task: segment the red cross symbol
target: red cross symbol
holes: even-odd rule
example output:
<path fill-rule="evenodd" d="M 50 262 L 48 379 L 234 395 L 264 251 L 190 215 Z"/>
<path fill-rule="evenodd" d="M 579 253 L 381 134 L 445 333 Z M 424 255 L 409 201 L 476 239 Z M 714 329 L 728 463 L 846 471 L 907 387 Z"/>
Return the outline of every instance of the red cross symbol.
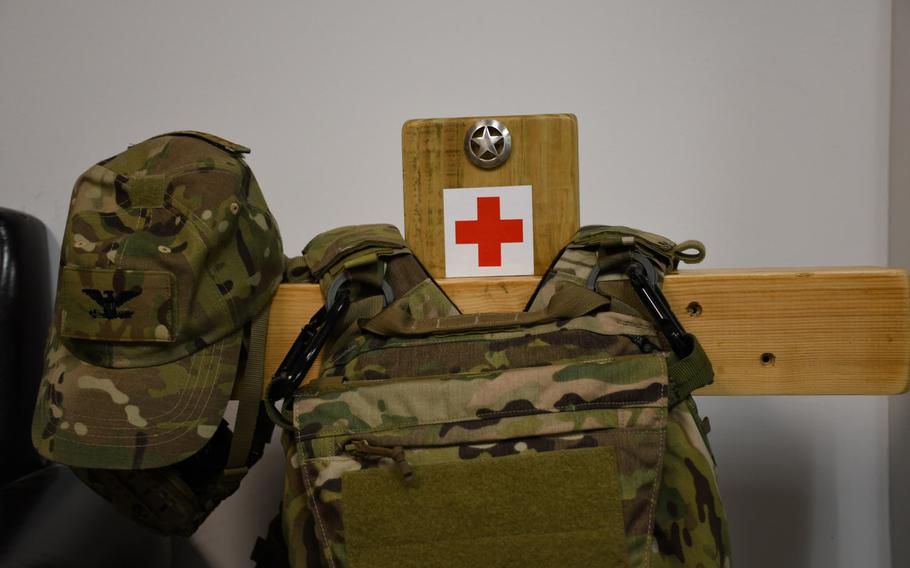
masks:
<path fill-rule="evenodd" d="M 496 267 L 502 265 L 502 243 L 523 243 L 523 219 L 500 219 L 500 197 L 477 197 L 477 220 L 455 221 L 455 243 L 460 244 L 478 244 L 478 253 L 479 267 Z"/>

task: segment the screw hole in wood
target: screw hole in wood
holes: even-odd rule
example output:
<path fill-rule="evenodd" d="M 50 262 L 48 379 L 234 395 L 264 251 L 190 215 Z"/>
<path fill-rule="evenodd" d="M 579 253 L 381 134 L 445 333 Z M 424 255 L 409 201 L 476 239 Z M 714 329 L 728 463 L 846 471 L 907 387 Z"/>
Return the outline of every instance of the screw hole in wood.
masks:
<path fill-rule="evenodd" d="M 686 313 L 691 317 L 697 317 L 701 315 L 703 311 L 701 304 L 695 301 L 688 303 L 686 309 Z"/>

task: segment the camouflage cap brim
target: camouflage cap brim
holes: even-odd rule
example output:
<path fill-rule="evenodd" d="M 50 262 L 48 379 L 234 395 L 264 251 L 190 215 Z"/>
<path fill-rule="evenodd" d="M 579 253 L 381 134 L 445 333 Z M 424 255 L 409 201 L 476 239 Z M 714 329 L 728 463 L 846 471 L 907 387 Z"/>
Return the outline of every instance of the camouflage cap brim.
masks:
<path fill-rule="evenodd" d="M 113 369 L 88 364 L 71 353 L 55 330 L 51 331 L 43 378 L 33 419 L 32 436 L 34 445 L 44 457 L 72 466 L 109 469 L 147 469 L 171 465 L 196 453 L 214 434 L 222 418 L 233 387 L 244 333 L 240 330 L 182 359 L 161 366 Z"/>

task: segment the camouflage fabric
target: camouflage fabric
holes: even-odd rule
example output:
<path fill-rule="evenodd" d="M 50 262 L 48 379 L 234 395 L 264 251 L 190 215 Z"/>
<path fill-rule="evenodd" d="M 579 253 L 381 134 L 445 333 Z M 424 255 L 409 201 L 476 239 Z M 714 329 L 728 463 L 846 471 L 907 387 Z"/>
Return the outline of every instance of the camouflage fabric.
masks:
<path fill-rule="evenodd" d="M 33 443 L 44 456 L 71 466 L 111 469 L 143 469 L 167 466 L 193 455 L 215 434 L 237 377 L 245 326 L 267 306 L 283 275 L 284 259 L 278 229 L 256 181 L 242 157 L 249 149 L 203 132 L 181 132 L 154 137 L 88 169 L 76 182 L 63 237 L 54 324 L 47 350 L 46 367 L 33 422 Z"/>
<path fill-rule="evenodd" d="M 374 265 L 379 256 L 388 257 L 407 252 L 406 244 L 395 226 L 378 224 L 363 230 L 353 227 L 341 227 L 318 235 L 307 245 L 302 254 L 302 259 L 313 278 L 327 286 L 331 279 L 341 271 L 363 265 Z"/>
<path fill-rule="evenodd" d="M 459 312 L 399 241 L 394 247 L 385 226 L 347 227 L 316 238 L 303 265 L 321 267 L 316 271 L 300 271 L 301 278 L 321 281 L 324 291 L 335 289 L 338 277 L 351 282 L 352 308 L 324 350 L 327 355 L 318 379 L 296 392 L 293 416 L 295 435 L 284 434 L 288 463 L 283 514 L 284 535 L 291 565 L 312 567 L 471 566 L 483 563 L 499 566 L 730 566 L 729 539 L 707 439 L 691 396 L 671 408 L 668 399 L 677 362 L 620 270 L 632 252 L 643 253 L 665 272 L 681 261 L 699 261 L 704 247 L 693 241 L 677 245 L 662 237 L 622 227 L 584 227 L 550 268 L 528 308 L 545 310 L 555 294 L 587 285 L 612 300 L 578 317 L 525 326 L 496 325 L 502 318 L 476 317 L 493 325 L 433 331 L 410 337 L 364 331 L 388 301 L 376 274 L 394 291 L 394 306 L 421 320 L 458 316 Z M 580 457 L 599 450 L 612 456 L 593 472 Z M 595 494 L 573 491 L 591 477 L 606 484 Z M 528 472 L 551 470 L 555 475 L 533 476 Z M 584 552 L 604 549 L 594 560 Z M 616 537 L 622 550 L 609 548 Z"/>
<path fill-rule="evenodd" d="M 675 407 L 669 415 L 667 434 L 667 451 L 664 459 L 661 489 L 655 515 L 655 543 L 658 549 L 653 566 L 662 567 L 705 566 L 730 566 L 730 546 L 726 517 L 717 488 L 714 457 L 711 453 L 703 423 L 699 418 L 694 402 L 690 397 L 686 402 Z"/>

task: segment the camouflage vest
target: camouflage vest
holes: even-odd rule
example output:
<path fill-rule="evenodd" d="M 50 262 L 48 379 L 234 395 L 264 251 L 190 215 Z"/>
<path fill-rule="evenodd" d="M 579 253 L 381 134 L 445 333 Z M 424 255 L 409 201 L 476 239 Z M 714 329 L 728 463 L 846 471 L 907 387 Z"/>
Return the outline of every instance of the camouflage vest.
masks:
<path fill-rule="evenodd" d="M 690 335 L 690 353 L 681 358 L 631 283 L 630 265 L 644 263 L 655 287 L 680 261 L 697 262 L 704 256 L 702 244 L 693 241 L 677 245 L 659 236 L 621 227 L 594 226 L 581 229 L 550 267 L 523 313 L 463 315 L 418 262 L 393 226 L 342 227 L 315 237 L 291 269 L 290 280 L 319 282 L 336 321 L 328 332 L 319 379 L 288 393 L 285 418 L 294 428 L 283 437 L 287 460 L 282 527 L 291 566 L 342 568 L 516 566 L 553 567 L 730 566 L 729 539 L 705 428 L 689 392 L 712 381 L 710 362 Z"/>

